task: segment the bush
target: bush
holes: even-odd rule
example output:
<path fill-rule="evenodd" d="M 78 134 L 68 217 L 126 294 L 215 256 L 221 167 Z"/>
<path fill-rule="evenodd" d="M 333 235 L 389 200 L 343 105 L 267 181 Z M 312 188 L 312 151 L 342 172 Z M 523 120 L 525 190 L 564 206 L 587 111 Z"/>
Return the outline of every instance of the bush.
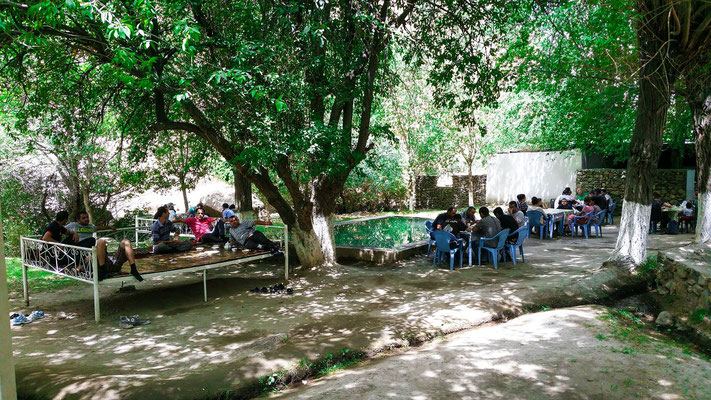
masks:
<path fill-rule="evenodd" d="M 4 249 L 7 257 L 18 256 L 20 252 L 20 236 L 40 233 L 49 221 L 42 213 L 43 185 L 38 181 L 27 179 L 27 175 L 18 172 L 14 173 L 0 173 L 0 205 L 2 209 L 2 220 L 4 231 Z"/>

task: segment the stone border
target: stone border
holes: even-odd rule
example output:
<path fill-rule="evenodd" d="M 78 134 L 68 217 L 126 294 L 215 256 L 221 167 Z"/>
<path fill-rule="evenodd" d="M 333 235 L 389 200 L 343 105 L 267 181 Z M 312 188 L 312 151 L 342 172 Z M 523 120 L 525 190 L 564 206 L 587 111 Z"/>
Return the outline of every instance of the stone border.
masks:
<path fill-rule="evenodd" d="M 363 246 L 336 246 L 336 256 L 339 262 L 342 260 L 353 260 L 364 261 L 382 265 L 400 261 L 426 252 L 429 240 L 423 240 L 406 244 L 396 249 L 390 248 L 373 247 Z M 423 223 L 429 219 L 420 217 L 412 217 L 405 215 L 391 215 L 387 216 L 382 216 L 362 218 L 335 223 L 334 226 L 343 225 L 373 220 L 395 217 L 421 219 Z"/>

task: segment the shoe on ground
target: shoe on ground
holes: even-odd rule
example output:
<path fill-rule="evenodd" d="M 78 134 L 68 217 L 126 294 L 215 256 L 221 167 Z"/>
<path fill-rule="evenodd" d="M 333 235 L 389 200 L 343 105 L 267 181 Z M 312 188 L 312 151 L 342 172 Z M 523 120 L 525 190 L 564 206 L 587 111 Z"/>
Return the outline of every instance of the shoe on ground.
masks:
<path fill-rule="evenodd" d="M 14 318 L 11 322 L 13 326 L 15 326 L 27 324 L 31 322 L 27 317 L 21 314 L 20 314 Z"/>
<path fill-rule="evenodd" d="M 37 311 L 33 311 L 28 317 L 28 320 L 31 322 L 39 319 L 43 319 L 45 316 L 44 312 L 39 310 L 35 310 Z"/>

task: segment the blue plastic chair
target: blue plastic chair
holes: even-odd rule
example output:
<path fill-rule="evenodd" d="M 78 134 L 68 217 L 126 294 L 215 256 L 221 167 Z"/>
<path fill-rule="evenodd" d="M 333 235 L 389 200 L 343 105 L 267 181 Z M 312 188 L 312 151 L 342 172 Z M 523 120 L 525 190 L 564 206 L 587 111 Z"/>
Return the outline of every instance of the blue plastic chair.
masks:
<path fill-rule="evenodd" d="M 436 230 L 432 233 L 435 239 L 435 252 L 433 262 L 433 266 L 435 266 L 440 262 L 439 258 L 443 258 L 445 254 L 449 254 L 450 258 L 450 270 L 453 270 L 454 266 L 454 255 L 459 251 L 460 267 L 462 267 L 463 259 L 463 239 L 458 239 L 452 234 L 443 230 Z M 454 249 L 450 248 L 450 243 L 455 241 L 458 245 Z"/>
<path fill-rule="evenodd" d="M 505 242 L 508 237 L 510 229 L 506 228 L 501 231 L 496 235 L 490 238 L 479 238 L 478 255 L 479 265 L 481 265 L 481 253 L 482 249 L 488 251 L 490 258 L 493 258 L 495 270 L 498 268 L 498 256 L 500 252 L 504 251 Z M 490 240 L 496 240 L 497 245 L 493 247 L 486 246 L 486 242 Z"/>
<path fill-rule="evenodd" d="M 508 249 L 514 265 L 516 265 L 517 261 L 517 257 L 516 250 L 518 249 L 522 258 L 522 262 L 525 262 L 523 247 L 524 240 L 529 236 L 529 231 L 528 227 L 524 225 L 512 233 L 508 235 L 509 238 L 515 235 L 519 235 L 516 243 L 505 243 L 505 247 Z"/>
<path fill-rule="evenodd" d="M 616 205 L 616 203 L 610 203 L 608 206 L 608 210 L 607 217 L 609 224 L 614 224 L 613 213 L 615 209 Z"/>
<path fill-rule="evenodd" d="M 590 226 L 595 228 L 596 237 L 602 237 L 602 225 L 605 219 L 606 210 L 601 210 L 601 211 L 597 213 L 595 217 L 592 218 L 593 221 L 590 222 Z M 595 218 L 597 218 L 597 222 L 594 221 Z"/>
<path fill-rule="evenodd" d="M 429 257 L 431 248 L 434 243 L 435 245 L 435 241 L 436 240 L 432 239 L 432 233 L 434 232 L 433 225 L 433 221 L 428 220 L 424 222 L 424 223 L 426 231 L 429 237 L 429 241 L 427 251 L 427 257 Z"/>
<path fill-rule="evenodd" d="M 590 228 L 590 224 L 592 219 L 592 215 L 594 211 L 588 213 L 581 216 L 575 216 L 573 220 L 571 225 L 572 237 L 576 237 L 578 228 L 582 228 L 585 238 L 589 238 Z M 587 220 L 584 222 L 578 222 L 582 220 Z"/>
<path fill-rule="evenodd" d="M 548 228 L 547 218 L 542 212 L 538 211 L 528 211 L 527 216 L 529 218 L 528 225 L 532 231 L 533 227 L 538 227 L 540 235 L 541 241 L 545 236 L 547 232 Z M 540 222 L 543 217 L 544 222 L 542 225 Z"/>

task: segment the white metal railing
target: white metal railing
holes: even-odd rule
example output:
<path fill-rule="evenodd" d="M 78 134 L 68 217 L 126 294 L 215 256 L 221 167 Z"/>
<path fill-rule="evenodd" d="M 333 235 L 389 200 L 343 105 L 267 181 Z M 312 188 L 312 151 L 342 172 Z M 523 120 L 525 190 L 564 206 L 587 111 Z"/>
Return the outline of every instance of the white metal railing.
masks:
<path fill-rule="evenodd" d="M 52 273 L 91 283 L 94 279 L 95 266 L 93 264 L 93 259 L 95 255 L 95 249 L 82 247 L 60 243 L 48 242 L 29 237 L 21 237 L 21 250 L 23 266 L 31 268 L 40 269 Z"/>
<path fill-rule="evenodd" d="M 156 219 L 149 217 L 141 217 L 137 215 L 135 218 L 135 226 L 134 224 L 135 233 L 134 242 L 139 244 L 139 238 L 140 234 L 146 234 L 150 235 L 152 231 L 152 227 L 156 220 Z M 194 237 L 188 225 L 183 223 L 175 223 L 174 226 L 179 229 L 180 235 L 182 237 Z"/>

